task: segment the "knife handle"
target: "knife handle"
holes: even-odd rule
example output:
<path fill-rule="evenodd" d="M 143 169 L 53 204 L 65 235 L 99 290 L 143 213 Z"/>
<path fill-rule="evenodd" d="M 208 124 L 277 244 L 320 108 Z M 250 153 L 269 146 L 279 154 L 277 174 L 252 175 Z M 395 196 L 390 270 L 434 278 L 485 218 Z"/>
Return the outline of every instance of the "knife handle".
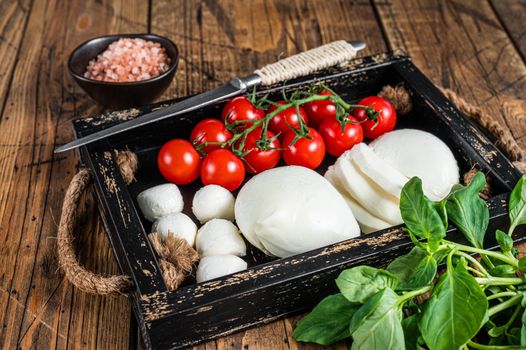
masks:
<path fill-rule="evenodd" d="M 339 64 L 354 58 L 358 50 L 346 41 L 342 40 L 326 44 L 318 47 L 283 59 L 259 69 L 254 72 L 261 78 L 261 85 L 266 86 L 280 82 L 307 75 L 325 68 Z"/>

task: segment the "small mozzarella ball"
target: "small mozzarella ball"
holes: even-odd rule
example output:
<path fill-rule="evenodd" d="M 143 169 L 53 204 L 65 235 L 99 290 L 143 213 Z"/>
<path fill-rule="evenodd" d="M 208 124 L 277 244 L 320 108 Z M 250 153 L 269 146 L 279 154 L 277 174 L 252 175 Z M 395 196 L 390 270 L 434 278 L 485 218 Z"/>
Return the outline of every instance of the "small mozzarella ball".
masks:
<path fill-rule="evenodd" d="M 230 221 L 223 219 L 212 219 L 199 229 L 196 238 L 196 248 L 201 257 L 206 256 L 231 254 L 229 255 L 246 256 L 246 245 L 237 227 Z"/>
<path fill-rule="evenodd" d="M 146 219 L 153 222 L 155 220 L 169 214 L 182 211 L 184 204 L 183 199 L 178 187 L 174 184 L 169 183 L 155 186 L 141 192 L 137 197 L 138 204 L 142 212 Z"/>
<path fill-rule="evenodd" d="M 152 228 L 152 232 L 159 232 L 164 240 L 170 233 L 175 236 L 186 240 L 190 246 L 194 246 L 195 239 L 197 232 L 197 227 L 190 217 L 180 212 L 176 213 L 169 214 L 158 219 L 153 223 Z"/>
<path fill-rule="evenodd" d="M 220 219 L 224 219 L 232 221 L 234 220 L 234 207 L 235 199 L 231 192 L 225 188 L 217 185 L 207 185 L 197 191 L 194 196 L 192 204 L 192 211 L 196 217 L 202 224 L 214 218 Z"/>
<path fill-rule="evenodd" d="M 199 263 L 196 274 L 197 283 L 203 282 L 247 269 L 247 263 L 240 258 L 234 255 L 215 255 L 213 256 L 207 256 L 202 258 Z"/>

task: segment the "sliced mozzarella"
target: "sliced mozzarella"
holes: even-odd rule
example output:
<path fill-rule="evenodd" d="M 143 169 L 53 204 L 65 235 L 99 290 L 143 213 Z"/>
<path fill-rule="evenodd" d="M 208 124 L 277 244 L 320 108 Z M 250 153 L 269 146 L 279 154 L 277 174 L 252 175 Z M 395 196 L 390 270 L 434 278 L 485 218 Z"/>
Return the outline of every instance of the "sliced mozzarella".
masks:
<path fill-rule="evenodd" d="M 359 227 L 344 199 L 330 183 L 315 171 L 300 166 L 286 166 L 268 170 L 253 177 L 246 183 L 240 191 L 236 200 L 235 209 L 236 221 L 242 233 L 249 242 L 268 254 L 283 257 L 305 252 L 317 248 L 358 236 L 359 232 Z"/>
<path fill-rule="evenodd" d="M 334 166 L 334 170 L 342 185 L 349 194 L 362 206 L 375 216 L 393 225 L 402 223 L 399 207 L 399 202 L 397 198 L 384 191 L 361 172 L 352 161 L 348 159 L 349 153 L 347 152 L 338 158 Z"/>
<path fill-rule="evenodd" d="M 374 153 L 372 149 L 364 143 L 356 144 L 349 152 L 349 157 L 361 171 L 365 175 L 385 191 L 398 198 L 400 198 L 401 190 L 409 178 L 401 173 L 384 160 Z"/>
<path fill-rule="evenodd" d="M 207 256 L 202 258 L 199 263 L 196 274 L 197 283 L 203 282 L 241 271 L 247 269 L 247 263 L 240 258 L 234 255 L 216 255 L 212 256 Z"/>
<path fill-rule="evenodd" d="M 351 197 L 347 196 L 344 198 L 351 209 L 363 233 L 369 233 L 391 227 L 392 225 L 375 216 L 371 214 L 364 208 L 353 199 Z"/>
<path fill-rule="evenodd" d="M 207 185 L 197 191 L 194 196 L 192 204 L 192 211 L 196 217 L 202 224 L 215 218 L 220 219 L 224 219 L 232 221 L 234 220 L 234 207 L 235 199 L 231 192 L 225 188 L 217 185 Z"/>
<path fill-rule="evenodd" d="M 183 199 L 178 187 L 174 184 L 168 183 L 166 184 L 158 185 L 145 190 L 138 194 L 137 199 L 138 204 L 144 216 L 147 220 L 152 221 L 172 213 L 181 212 L 184 206 Z"/>
<path fill-rule="evenodd" d="M 424 192 L 431 200 L 440 200 L 447 196 L 453 185 L 459 182 L 459 170 L 458 165 L 453 154 L 447 145 L 433 134 L 421 130 L 411 129 L 399 129 L 385 134 L 373 141 L 370 146 L 377 155 L 384 160 L 401 173 L 410 178 L 414 176 L 422 178 Z"/>
<path fill-rule="evenodd" d="M 196 240 L 196 248 L 201 257 L 215 255 L 227 255 L 246 256 L 246 246 L 244 241 L 239 232 L 238 228 L 230 221 L 223 219 L 212 219 L 199 229 Z"/>
<path fill-rule="evenodd" d="M 195 239 L 197 232 L 197 227 L 195 223 L 186 215 L 179 212 L 175 213 L 169 214 L 158 219 L 153 223 L 152 228 L 152 232 L 158 232 L 164 239 L 166 236 L 171 234 L 186 240 L 190 246 L 194 246 Z"/>
<path fill-rule="evenodd" d="M 326 172 L 324 176 L 342 195 L 352 212 L 358 222 L 360 228 L 363 233 L 370 233 L 379 230 L 383 229 L 393 226 L 371 214 L 364 208 L 354 200 L 351 196 L 345 189 L 338 178 L 333 166 L 330 166 Z"/>

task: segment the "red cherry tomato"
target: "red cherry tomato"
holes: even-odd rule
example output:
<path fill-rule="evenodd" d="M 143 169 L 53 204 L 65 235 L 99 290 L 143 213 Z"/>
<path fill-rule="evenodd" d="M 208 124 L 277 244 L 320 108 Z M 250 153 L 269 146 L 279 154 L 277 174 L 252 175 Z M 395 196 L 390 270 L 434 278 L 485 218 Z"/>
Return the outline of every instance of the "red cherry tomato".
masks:
<path fill-rule="evenodd" d="M 321 123 L 318 130 L 324 140 L 327 153 L 337 157 L 356 144 L 361 143 L 364 137 L 362 128 L 360 124 L 355 124 L 349 123 L 345 124 L 343 132 L 340 122 L 335 119 L 327 119 Z M 348 119 L 354 122 L 358 121 L 354 118 L 348 115 Z"/>
<path fill-rule="evenodd" d="M 268 126 L 269 130 L 276 134 L 280 133 L 281 136 L 290 131 L 291 131 L 291 126 L 298 129 L 300 125 L 299 122 L 299 118 L 295 107 L 291 107 L 275 115 L 269 122 Z M 298 108 L 300 116 L 305 124 L 309 123 L 308 122 L 308 117 L 303 108 L 300 107 Z M 267 114 L 274 112 L 278 107 L 272 105 L 269 109 Z M 287 104 L 287 102 L 283 101 L 276 102 L 281 105 Z"/>
<path fill-rule="evenodd" d="M 196 180 L 199 175 L 201 160 L 199 153 L 194 148 L 190 142 L 182 139 L 174 139 L 164 144 L 158 154 L 158 168 L 165 179 L 170 182 L 180 185 L 188 184 Z"/>
<path fill-rule="evenodd" d="M 191 133 L 190 140 L 195 146 L 197 146 L 206 142 L 226 142 L 232 138 L 232 134 L 220 120 L 209 118 L 211 119 L 205 119 L 198 123 L 193 129 Z M 218 145 L 213 144 L 202 147 L 201 150 L 206 153 L 209 153 L 214 150 L 222 148 Z"/>
<path fill-rule="evenodd" d="M 224 122 L 228 121 L 229 125 L 236 122 L 251 121 L 259 120 L 264 118 L 265 114 L 264 110 L 259 109 L 254 106 L 246 96 L 239 96 L 229 101 L 225 106 L 222 111 L 221 117 Z M 253 123 L 245 122 L 242 127 L 243 128 L 249 127 Z"/>
<path fill-rule="evenodd" d="M 306 113 L 308 117 L 309 122 L 309 126 L 316 128 L 320 127 L 319 126 L 324 120 L 331 119 L 331 120 L 336 118 L 336 108 L 332 100 L 321 100 L 317 101 L 309 102 L 302 106 Z M 318 95 L 333 95 L 329 90 L 324 90 Z"/>
<path fill-rule="evenodd" d="M 291 146 L 292 142 L 296 136 L 295 131 L 290 131 L 286 133 L 282 141 L 284 162 L 289 165 L 297 165 L 307 167 L 307 168 L 314 169 L 322 163 L 325 155 L 325 144 L 320 134 L 315 129 L 311 128 L 308 135 L 311 139 L 301 138 Z"/>
<path fill-rule="evenodd" d="M 380 114 L 377 117 L 377 122 L 368 118 L 365 109 L 359 108 L 353 110 L 353 115 L 358 121 L 363 122 L 362 125 L 365 137 L 370 139 L 374 139 L 394 129 L 396 122 L 396 111 L 390 102 L 383 98 L 376 96 L 371 96 L 361 99 L 357 104 L 371 107 Z"/>
<path fill-rule="evenodd" d="M 219 185 L 231 191 L 233 191 L 241 185 L 245 176 L 245 169 L 242 161 L 230 151 L 225 149 L 220 149 L 211 152 L 203 160 L 201 168 L 201 179 L 204 185 L 213 184 Z"/>
<path fill-rule="evenodd" d="M 251 151 L 244 156 L 245 170 L 250 173 L 256 174 L 275 167 L 278 163 L 281 156 L 281 151 L 278 149 L 282 146 L 277 138 L 272 140 L 268 146 L 272 149 L 265 150 L 261 150 L 257 143 L 261 139 L 262 129 L 258 128 L 247 135 L 243 149 L 243 152 Z M 266 135 L 266 140 L 272 139 L 275 135 L 271 132 L 267 130 Z"/>

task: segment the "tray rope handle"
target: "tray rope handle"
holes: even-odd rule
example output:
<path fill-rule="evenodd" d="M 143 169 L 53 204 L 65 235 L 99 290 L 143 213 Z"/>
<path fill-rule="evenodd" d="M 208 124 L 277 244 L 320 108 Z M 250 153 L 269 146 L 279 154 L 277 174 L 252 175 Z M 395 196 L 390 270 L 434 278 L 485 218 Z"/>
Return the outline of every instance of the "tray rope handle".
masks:
<path fill-rule="evenodd" d="M 62 208 L 62 212 L 57 235 L 57 243 L 59 264 L 64 272 L 67 279 L 77 288 L 83 291 L 91 294 L 106 295 L 111 294 L 115 295 L 128 293 L 132 290 L 133 284 L 130 277 L 124 275 L 104 276 L 91 272 L 84 268 L 79 262 L 75 253 L 73 232 L 75 228 L 78 204 L 82 195 L 91 183 L 91 177 L 87 169 L 81 169 L 72 179 L 66 192 Z"/>
<path fill-rule="evenodd" d="M 285 81 L 310 74 L 325 68 L 340 64 L 355 58 L 357 51 L 351 44 L 343 40 L 339 40 L 318 47 L 280 60 L 274 63 L 269 64 L 253 72 L 261 78 L 261 85 L 266 86 Z"/>
<path fill-rule="evenodd" d="M 59 264 L 64 272 L 66 277 L 74 286 L 83 291 L 91 294 L 106 295 L 121 295 L 130 293 L 133 289 L 133 283 L 130 277 L 125 275 L 104 276 L 89 271 L 81 265 L 76 256 L 74 245 L 74 233 L 79 201 L 85 191 L 91 183 L 91 175 L 87 169 L 81 169 L 73 178 L 68 188 L 64 199 L 57 237 L 58 254 Z M 159 257 L 159 263 L 164 280 L 169 289 L 176 289 L 186 276 L 191 273 L 193 264 L 199 260 L 199 255 L 184 239 L 171 235 L 164 238 L 154 231 L 147 236 Z M 123 179 L 127 185 L 135 180 L 134 176 L 138 166 L 138 160 L 136 154 L 128 150 L 116 151 L 116 161 Z"/>

